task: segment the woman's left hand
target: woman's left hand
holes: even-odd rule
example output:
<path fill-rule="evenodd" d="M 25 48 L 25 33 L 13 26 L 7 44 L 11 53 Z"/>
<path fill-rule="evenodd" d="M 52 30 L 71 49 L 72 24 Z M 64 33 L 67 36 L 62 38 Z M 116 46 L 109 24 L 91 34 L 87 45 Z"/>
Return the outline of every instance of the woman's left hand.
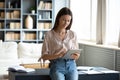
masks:
<path fill-rule="evenodd" d="M 80 54 L 78 53 L 73 53 L 71 56 L 71 58 L 77 60 L 80 56 Z"/>

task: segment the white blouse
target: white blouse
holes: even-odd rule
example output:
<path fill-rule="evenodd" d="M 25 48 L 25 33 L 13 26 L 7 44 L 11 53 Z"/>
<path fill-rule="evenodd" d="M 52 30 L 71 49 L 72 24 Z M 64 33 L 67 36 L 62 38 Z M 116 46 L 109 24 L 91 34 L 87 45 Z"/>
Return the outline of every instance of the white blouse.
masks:
<path fill-rule="evenodd" d="M 78 46 L 76 34 L 72 31 L 71 30 L 67 30 L 67 32 L 65 36 L 64 40 L 61 40 L 58 34 L 59 33 L 57 33 L 53 30 L 51 30 L 47 32 L 46 31 L 45 35 L 42 48 L 42 54 L 53 54 L 58 52 L 56 51 L 59 51 L 63 46 L 67 48 L 68 49 L 78 49 Z"/>

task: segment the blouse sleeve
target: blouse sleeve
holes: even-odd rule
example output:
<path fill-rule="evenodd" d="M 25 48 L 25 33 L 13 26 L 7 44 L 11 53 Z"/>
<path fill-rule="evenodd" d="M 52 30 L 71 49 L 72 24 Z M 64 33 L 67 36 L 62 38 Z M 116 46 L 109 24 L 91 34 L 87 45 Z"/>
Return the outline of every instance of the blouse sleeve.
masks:
<path fill-rule="evenodd" d="M 75 32 L 73 32 L 74 34 L 74 39 L 73 44 L 75 45 L 74 48 L 76 49 L 80 48 L 79 47 L 77 39 L 77 36 Z"/>
<path fill-rule="evenodd" d="M 48 54 L 49 53 L 48 42 L 48 34 L 45 34 L 45 35 L 42 48 L 42 54 Z"/>

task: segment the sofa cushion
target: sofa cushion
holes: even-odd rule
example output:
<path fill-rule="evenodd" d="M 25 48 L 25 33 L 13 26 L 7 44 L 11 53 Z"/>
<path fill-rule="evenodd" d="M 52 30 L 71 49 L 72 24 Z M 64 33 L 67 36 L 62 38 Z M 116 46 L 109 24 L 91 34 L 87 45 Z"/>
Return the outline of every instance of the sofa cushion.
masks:
<path fill-rule="evenodd" d="M 39 63 L 38 60 L 38 58 L 27 58 L 23 57 L 25 58 L 19 58 L 19 59 L 22 65 L 23 64 L 28 64 Z"/>
<path fill-rule="evenodd" d="M 18 59 L 17 48 L 17 43 L 15 42 L 2 42 L 2 44 L 0 48 L 0 59 Z"/>
<path fill-rule="evenodd" d="M 18 50 L 19 58 L 22 62 L 23 63 L 30 63 L 28 62 L 33 63 L 38 62 L 36 61 L 40 58 L 41 54 L 42 43 L 37 43 L 39 44 L 33 43 L 19 43 L 18 46 Z"/>
<path fill-rule="evenodd" d="M 0 50 L 2 46 L 2 40 L 0 40 Z"/>

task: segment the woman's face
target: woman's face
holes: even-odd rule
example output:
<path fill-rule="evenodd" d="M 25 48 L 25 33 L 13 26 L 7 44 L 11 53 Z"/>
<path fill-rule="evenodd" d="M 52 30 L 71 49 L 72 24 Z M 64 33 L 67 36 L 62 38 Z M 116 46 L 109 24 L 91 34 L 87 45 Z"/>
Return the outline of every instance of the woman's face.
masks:
<path fill-rule="evenodd" d="M 69 15 L 64 15 L 60 17 L 59 22 L 59 28 L 64 29 L 66 29 L 70 23 L 71 21 L 71 16 Z"/>

